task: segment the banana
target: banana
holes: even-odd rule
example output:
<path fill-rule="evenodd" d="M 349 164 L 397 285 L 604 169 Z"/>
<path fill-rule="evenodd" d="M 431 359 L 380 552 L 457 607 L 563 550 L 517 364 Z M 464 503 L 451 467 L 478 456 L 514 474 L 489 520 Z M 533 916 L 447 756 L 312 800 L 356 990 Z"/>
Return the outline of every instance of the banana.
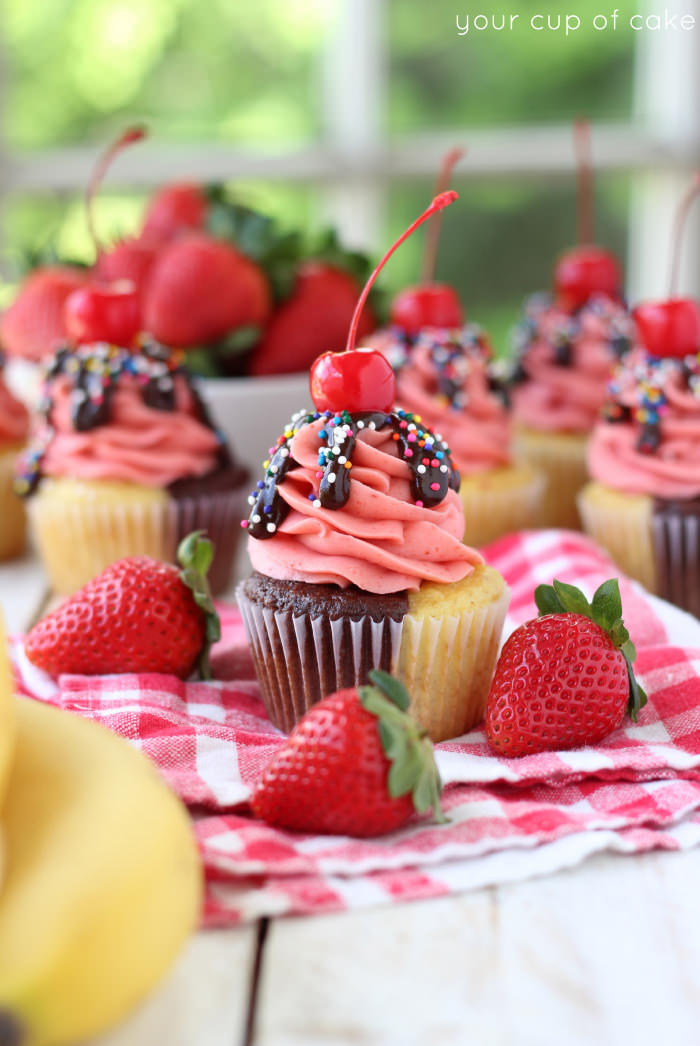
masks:
<path fill-rule="evenodd" d="M 16 729 L 15 718 L 15 707 L 12 692 L 9 663 L 5 653 L 6 647 L 6 640 L 4 626 L 0 616 L 0 811 L 1 811 L 10 773 L 10 767 L 14 750 Z"/>
<path fill-rule="evenodd" d="M 5 1046 L 71 1046 L 108 1029 L 138 1003 L 165 971 L 199 918 L 202 890 L 201 866 L 187 813 L 145 757 L 120 738 L 89 721 L 31 700 L 16 698 L 17 746 L 4 812 L 7 851 L 6 880 L 0 896 L 0 1045 Z"/>

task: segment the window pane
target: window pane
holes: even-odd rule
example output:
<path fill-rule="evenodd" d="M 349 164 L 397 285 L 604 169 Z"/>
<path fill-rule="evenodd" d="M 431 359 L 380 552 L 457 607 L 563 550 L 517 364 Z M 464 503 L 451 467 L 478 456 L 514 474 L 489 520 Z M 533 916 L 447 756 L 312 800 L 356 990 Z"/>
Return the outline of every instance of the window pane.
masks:
<path fill-rule="evenodd" d="M 387 40 L 390 58 L 388 127 L 391 134 L 469 126 L 475 127 L 567 121 L 580 112 L 594 119 L 613 120 L 630 118 L 632 107 L 634 32 L 627 26 L 598 32 L 592 27 L 592 18 L 603 10 L 597 0 L 584 0 L 570 7 L 582 18 L 582 28 L 565 38 L 563 31 L 533 31 L 527 23 L 535 12 L 567 11 L 566 5 L 544 5 L 538 0 L 525 0 L 508 6 L 500 0 L 480 0 L 476 3 L 461 3 L 454 0 L 433 0 L 429 3 L 407 3 L 403 0 L 388 0 Z M 498 18 L 512 11 L 521 15 L 513 30 L 470 32 L 464 37 L 457 36 L 456 19 L 481 13 Z"/>
<path fill-rule="evenodd" d="M 256 145 L 304 142 L 317 136 L 320 120 L 317 86 L 318 52 L 336 3 L 331 0 L 301 0 L 291 5 L 274 0 L 232 4 L 226 0 L 66 0 L 7 0 L 3 7 L 3 30 L 9 69 L 5 127 L 11 146 L 29 148 L 107 140 L 134 119 L 148 121 L 157 140 L 184 141 L 222 141 Z"/>
<path fill-rule="evenodd" d="M 445 212 L 438 261 L 437 278 L 453 284 L 457 288 L 470 320 L 485 326 L 491 335 L 497 351 L 502 352 L 509 347 L 509 330 L 516 319 L 525 295 L 550 288 L 553 261 L 559 253 L 575 243 L 576 227 L 575 188 L 570 179 L 540 178 L 535 181 L 453 179 L 453 186 L 460 194 L 460 199 Z M 630 181 L 627 176 L 609 175 L 596 178 L 597 242 L 616 251 L 624 264 L 627 235 L 628 200 Z M 432 194 L 432 184 L 416 182 L 409 185 L 395 183 L 390 186 L 388 223 L 384 239 L 387 244 L 428 204 Z M 392 292 L 418 280 L 423 236 L 417 232 L 395 254 L 385 269 L 385 284 Z"/>

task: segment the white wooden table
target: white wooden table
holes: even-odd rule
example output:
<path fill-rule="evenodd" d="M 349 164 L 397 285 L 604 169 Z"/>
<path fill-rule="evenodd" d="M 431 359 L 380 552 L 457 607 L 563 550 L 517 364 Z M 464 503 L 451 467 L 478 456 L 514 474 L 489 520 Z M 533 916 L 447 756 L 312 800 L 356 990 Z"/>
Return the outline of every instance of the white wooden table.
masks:
<path fill-rule="evenodd" d="M 91 1046 L 384 1046 L 602 1046 L 700 1043 L 700 849 L 690 852 L 633 857 L 599 856 L 566 873 L 444 899 L 309 918 L 268 920 L 233 931 L 198 933 L 191 941 L 170 976 L 149 1001 L 118 1030 Z M 0 600 L 10 631 L 22 631 L 34 620 L 47 599 L 43 578 L 36 564 L 30 559 L 0 566 Z"/>

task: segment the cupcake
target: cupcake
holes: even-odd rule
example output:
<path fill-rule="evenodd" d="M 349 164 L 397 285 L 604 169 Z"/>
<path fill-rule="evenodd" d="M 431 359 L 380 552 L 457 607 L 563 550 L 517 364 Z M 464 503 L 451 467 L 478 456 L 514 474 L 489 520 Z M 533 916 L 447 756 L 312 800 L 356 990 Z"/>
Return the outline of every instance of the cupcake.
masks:
<path fill-rule="evenodd" d="M 235 543 L 235 522 L 245 501 L 247 471 L 236 464 L 220 433 L 214 429 L 205 407 L 184 368 L 182 353 L 173 353 L 146 338 L 128 349 L 102 342 L 59 350 L 48 366 L 38 423 L 28 450 L 20 460 L 15 489 L 26 498 L 31 529 L 54 590 L 62 595 L 76 590 L 112 562 L 125 556 L 142 554 L 172 562 L 179 540 L 193 529 L 205 530 L 217 547 L 212 570 L 212 588 L 220 593 L 228 584 Z"/>
<path fill-rule="evenodd" d="M 370 670 L 378 666 L 399 676 L 412 694 L 412 711 L 435 741 L 460 735 L 482 719 L 508 601 L 508 591 L 499 572 L 485 565 L 479 553 L 463 544 L 464 514 L 458 493 L 459 476 L 446 445 L 409 411 L 393 410 L 396 383 L 388 360 L 374 349 L 354 349 L 354 333 L 371 281 L 360 298 L 345 353 L 321 355 L 312 368 L 311 389 L 315 410 L 297 414 L 278 440 L 250 501 L 247 529 L 253 574 L 236 590 L 265 704 L 273 723 L 288 731 L 312 704 L 336 689 L 365 683 Z M 410 230 L 457 196 L 448 193 L 437 198 Z"/>
<path fill-rule="evenodd" d="M 586 482 L 586 445 L 605 399 L 608 379 L 618 357 L 633 343 L 636 331 L 623 302 L 621 269 L 614 254 L 594 244 L 594 195 L 590 124 L 586 119 L 573 122 L 574 148 L 577 159 L 578 246 L 560 255 L 553 272 L 554 297 L 541 293 L 527 300 L 523 320 L 516 330 L 512 396 L 515 427 L 514 450 L 517 461 L 541 469 L 547 479 L 540 520 L 543 526 L 580 527 L 576 501 L 578 492 Z"/>
<path fill-rule="evenodd" d="M 25 538 L 25 516 L 23 503 L 14 490 L 14 470 L 16 457 L 24 446 L 29 430 L 29 416 L 26 408 L 10 392 L 2 377 L 2 358 L 0 355 L 0 560 L 8 559 L 23 552 Z"/>
<path fill-rule="evenodd" d="M 624 305 L 605 294 L 594 293 L 572 310 L 561 301 L 542 295 L 535 296 L 527 302 L 524 319 L 516 333 L 516 362 L 511 378 L 511 396 L 514 425 L 513 453 L 517 462 L 539 469 L 546 478 L 540 517 L 541 525 L 576 528 L 580 526 L 575 497 L 587 480 L 586 449 L 589 437 L 606 397 L 607 383 L 616 360 L 634 341 L 634 326 Z"/>
<path fill-rule="evenodd" d="M 582 491 L 579 503 L 585 530 L 606 549 L 623 570 L 650 590 L 700 617 L 700 306 L 687 298 L 643 305 L 634 311 L 643 345 L 632 350 L 621 361 L 609 386 L 609 400 L 593 434 L 587 458 L 592 482 Z"/>
<path fill-rule="evenodd" d="M 545 479 L 532 467 L 514 465 L 511 454 L 511 427 L 502 386 L 491 369 L 492 351 L 486 335 L 474 324 L 457 329 L 425 328 L 400 358 L 396 350 L 390 355 L 397 375 L 397 403 L 420 417 L 423 423 L 444 438 L 461 477 L 460 494 L 466 521 L 464 540 L 469 545 L 483 545 L 510 531 L 536 526 Z"/>

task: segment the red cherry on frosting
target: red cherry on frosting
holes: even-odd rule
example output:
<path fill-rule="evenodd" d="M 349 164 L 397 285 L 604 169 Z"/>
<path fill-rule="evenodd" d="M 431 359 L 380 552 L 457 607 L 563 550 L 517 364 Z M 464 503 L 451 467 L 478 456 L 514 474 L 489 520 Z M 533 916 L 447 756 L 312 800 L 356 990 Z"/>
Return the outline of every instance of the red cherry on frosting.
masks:
<path fill-rule="evenodd" d="M 317 358 L 311 367 L 310 380 L 311 397 L 317 410 L 360 412 L 367 411 L 390 411 L 394 401 L 395 381 L 391 366 L 383 354 L 373 349 L 365 348 L 356 349 L 355 344 L 360 317 L 374 280 L 393 253 L 421 224 L 456 200 L 458 196 L 457 192 L 447 191 L 436 196 L 429 207 L 405 230 L 384 255 L 370 276 L 358 300 L 351 323 L 345 352 L 341 353 L 326 353 Z"/>
<path fill-rule="evenodd" d="M 76 345 L 102 341 L 128 348 L 141 329 L 141 307 L 136 285 L 131 281 L 119 281 L 108 285 L 90 285 L 72 292 L 66 300 L 64 307 L 64 322 L 69 337 Z"/>
<path fill-rule="evenodd" d="M 312 366 L 310 374 L 310 386 L 312 399 L 317 411 L 391 411 L 395 397 L 395 378 L 390 364 L 382 353 L 370 348 L 361 348 L 341 353 L 326 353 L 318 357 Z"/>
<path fill-rule="evenodd" d="M 634 309 L 632 315 L 636 324 L 640 341 L 650 354 L 657 357 L 669 357 L 680 358 L 700 352 L 700 305 L 691 298 L 672 298 L 664 301 L 642 303 Z"/>
<path fill-rule="evenodd" d="M 447 284 L 432 283 L 420 286 L 406 288 L 397 295 L 392 304 L 390 317 L 391 323 L 402 328 L 409 334 L 414 334 L 424 327 L 456 328 L 462 326 L 464 319 L 462 308 L 455 290 Z"/>
<path fill-rule="evenodd" d="M 558 299 L 565 308 L 573 310 L 585 304 L 593 294 L 600 294 L 615 299 L 620 297 L 622 278 L 619 263 L 612 253 L 596 246 L 588 245 L 571 249 L 562 255 L 556 263 L 554 274 L 554 287 Z"/>

